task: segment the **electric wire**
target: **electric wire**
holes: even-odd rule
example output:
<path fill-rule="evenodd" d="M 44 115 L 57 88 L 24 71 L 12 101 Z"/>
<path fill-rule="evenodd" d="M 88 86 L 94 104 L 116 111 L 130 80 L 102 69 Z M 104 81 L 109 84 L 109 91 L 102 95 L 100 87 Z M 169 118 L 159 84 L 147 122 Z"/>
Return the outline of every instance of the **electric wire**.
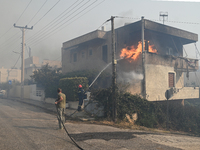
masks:
<path fill-rule="evenodd" d="M 64 27 L 59 30 L 57 28 L 52 31 L 45 36 L 39 39 L 34 43 L 29 44 L 32 45 L 33 45 L 33 46 L 39 43 L 37 42 L 40 41 L 40 42 L 50 37 L 50 35 L 52 35 L 56 33 L 64 28 L 78 19 L 93 9 L 102 3 L 102 2 L 98 4 L 94 7 L 88 11 L 86 12 L 82 15 L 71 22 L 66 25 L 65 24 L 66 23 L 68 22 L 75 17 L 81 13 L 86 9 L 95 3 L 97 0 L 82 10 L 74 16 L 67 21 L 63 23 L 63 24 L 59 26 L 60 29 L 61 26 L 65 25 Z M 58 30 L 59 31 L 55 32 L 57 30 Z"/>
<path fill-rule="evenodd" d="M 188 55 L 183 45 L 183 49 L 186 55 L 185 57 L 189 56 Z M 180 38 L 179 39 L 182 46 L 183 44 Z"/>
<path fill-rule="evenodd" d="M 70 25 L 72 23 L 83 16 L 84 15 L 92 10 L 98 6 L 106 0 L 103 0 L 103 1 L 99 3 L 93 7 L 89 10 L 87 11 L 83 14 L 71 22 L 66 25 L 62 28 L 56 32 L 52 33 L 53 34 L 49 33 L 52 35 L 60 31 L 65 28 L 66 28 L 66 26 Z M 32 46 L 34 46 L 39 43 L 36 42 L 32 44 L 34 45 Z M 46 38 L 45 38 L 41 40 L 40 41 L 40 42 L 48 38 L 47 36 Z M 77 13 L 76 17 L 78 15 Z M 80 11 L 80 13 L 81 13 L 81 12 Z M 52 30 L 52 32 L 53 32 L 53 31 Z"/>
<path fill-rule="evenodd" d="M 35 25 L 40 21 L 43 19 L 41 18 L 44 18 L 56 5 L 61 1 L 59 0 L 58 2 L 45 13 L 45 15 L 42 15 L 44 16 L 40 18 L 39 21 L 36 22 Z M 16 22 L 17 23 L 24 13 L 32 1 L 33 0 L 31 0 L 24 10 L 23 12 L 20 16 Z M 8 40 L 13 38 L 14 36 L 15 38 L 16 33 L 15 35 L 11 37 L 7 40 L 5 41 L 10 43 L 8 44 L 11 45 L 9 44 L 13 43 Z M 41 8 L 43 7 L 46 2 L 45 2 Z M 7 30 L 6 34 L 8 32 Z M 18 31 L 17 35 L 19 33 Z M 10 29 L 12 29 L 11 27 Z M 38 12 L 39 12 L 39 11 L 38 10 Z M 32 17 L 32 19 L 33 19 L 33 18 Z M 5 43 L 5 42 L 4 41 L 4 43 Z M 6 45 L 5 44 L 5 46 L 6 46 Z"/>
<path fill-rule="evenodd" d="M 32 36 L 26 40 L 29 41 L 39 34 L 39 35 L 42 34 L 44 34 L 42 33 L 48 29 L 50 28 L 48 27 L 52 25 L 50 24 L 54 24 L 55 21 L 55 23 L 67 14 L 71 11 L 70 8 L 78 2 L 80 0 L 78 0 L 66 9 L 59 15 L 56 17 L 54 18 L 56 19 L 54 19 L 41 29 Z M 72 10 L 80 4 L 85 0 L 82 0 L 79 4 L 72 8 Z"/>
<path fill-rule="evenodd" d="M 17 23 L 20 19 L 28 7 L 32 1 L 33 0 L 30 0 L 30 1 L 22 13 L 18 19 L 15 23 Z"/>
<path fill-rule="evenodd" d="M 16 23 L 18 22 L 27 9 L 32 1 L 33 0 L 30 0 L 30 1 L 23 11 L 22 13 L 17 20 Z M 0 39 L 10 31 L 13 27 L 12 25 L 0 38 Z M 16 34 L 17 35 L 19 32 L 15 34 L 12 36 L 7 40 L 6 41 L 7 43 L 8 41 L 10 45 L 11 43 L 9 40 L 13 38 L 13 36 L 14 38 Z M 4 43 L 5 43 L 5 42 L 4 41 Z M 2 45 L 3 45 L 3 44 L 2 43 Z"/>
<path fill-rule="evenodd" d="M 44 6 L 48 0 L 46 0 L 36 13 L 28 23 L 27 25 L 31 23 L 31 22 L 36 16 L 39 12 Z"/>
<path fill-rule="evenodd" d="M 176 21 L 171 21 L 165 20 L 165 22 L 179 23 L 186 24 L 198 24 L 200 23 L 190 22 Z M 116 18 L 122 18 L 135 20 L 139 20 L 142 18 L 136 18 L 128 17 L 116 16 Z M 152 19 L 148 19 L 151 21 L 161 22 L 163 20 Z"/>
<path fill-rule="evenodd" d="M 196 49 L 200 57 L 200 53 L 196 45 L 196 43 L 194 43 Z"/>
<path fill-rule="evenodd" d="M 3 49 L 4 47 L 7 46 L 8 42 L 10 46 L 12 43 L 11 39 L 15 38 L 13 41 L 15 41 L 16 39 L 19 39 L 19 37 L 16 37 L 20 31 L 15 34 L 4 42 L 5 42 L 0 45 L 1 49 Z M 16 37 L 16 38 L 15 37 Z M 1 46 L 2 46 L 2 47 Z"/>
<path fill-rule="evenodd" d="M 18 19 L 17 19 L 16 23 L 17 23 L 24 13 L 32 1 L 33 0 L 31 0 L 26 7 Z M 2 35 L 1 35 L 0 39 L 6 34 L 14 27 L 12 26 Z"/>
<path fill-rule="evenodd" d="M 20 56 L 19 56 L 13 67 L 9 70 L 8 69 L 8 74 L 4 74 L 2 75 L 7 75 L 11 72 L 12 72 L 13 69 L 15 69 L 15 67 L 18 62 L 20 58 Z"/>
<path fill-rule="evenodd" d="M 61 0 L 58 0 L 45 14 L 32 26 L 35 26 L 48 14 L 60 1 Z"/>
<path fill-rule="evenodd" d="M 110 20 L 106 20 L 102 25 L 97 28 L 97 30 L 102 27 L 105 23 L 106 23 Z"/>
<path fill-rule="evenodd" d="M 81 6 L 73 12 L 66 17 L 63 21 L 66 19 L 66 18 L 70 17 L 70 15 L 77 11 L 78 10 L 79 10 L 85 5 L 88 3 L 89 3 L 90 0 L 89 0 Z M 52 32 L 56 30 L 58 30 L 56 29 L 60 27 L 60 26 L 56 28 L 54 28 L 55 27 L 58 25 L 60 25 L 58 24 L 62 22 L 62 21 L 60 22 L 52 27 L 52 28 L 48 29 L 50 30 L 50 34 Z M 38 39 L 38 38 L 42 39 L 40 38 L 44 37 L 48 35 L 48 32 L 47 35 L 43 34 L 41 35 L 43 36 L 40 36 L 33 41 L 32 42 L 32 43 L 29 43 L 30 45 L 34 42 L 39 40 Z M 64 22 L 61 26 L 67 22 L 68 21 Z M 52 31 L 52 30 L 53 28 L 55 29 Z"/>

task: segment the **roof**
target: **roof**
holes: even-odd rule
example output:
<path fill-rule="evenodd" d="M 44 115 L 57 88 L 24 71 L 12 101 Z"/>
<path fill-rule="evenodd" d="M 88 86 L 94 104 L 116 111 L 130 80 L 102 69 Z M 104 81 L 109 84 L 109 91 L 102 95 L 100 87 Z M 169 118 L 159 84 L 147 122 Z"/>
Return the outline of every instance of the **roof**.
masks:
<path fill-rule="evenodd" d="M 145 19 L 144 20 L 144 27 L 147 31 L 148 30 L 159 33 L 169 35 L 176 37 L 181 38 L 182 43 L 183 45 L 186 44 L 193 43 L 198 41 L 198 34 L 197 34 L 183 30 L 169 26 L 155 22 Z M 94 31 L 81 36 L 68 41 L 63 43 L 63 48 L 69 48 L 83 43 L 97 39 L 105 39 L 106 32 L 107 33 L 111 32 L 112 31 L 105 32 L 107 31 L 98 30 L 96 30 Z M 133 32 L 141 30 L 141 25 L 142 21 L 141 20 L 121 27 L 116 29 L 116 30 L 120 30 L 124 28 L 131 28 L 131 32 Z"/>
<path fill-rule="evenodd" d="M 66 48 L 72 47 L 85 42 L 91 41 L 95 39 L 103 39 L 106 33 L 106 31 L 98 30 L 94 30 L 96 31 L 91 32 L 76 38 L 63 43 L 63 48 L 68 47 Z"/>
<path fill-rule="evenodd" d="M 181 38 L 181 40 L 184 46 L 184 44 L 186 44 L 193 43 L 198 41 L 198 34 L 197 34 L 187 31 L 170 26 L 169 26 L 155 22 L 145 19 L 144 20 L 144 28 L 151 31 L 168 35 L 174 36 L 180 38 Z M 141 20 L 127 25 L 126 26 L 127 27 L 131 27 L 131 28 L 133 32 L 136 31 L 141 30 L 141 22 L 142 24 Z M 125 26 L 121 27 L 119 29 L 124 27 Z"/>

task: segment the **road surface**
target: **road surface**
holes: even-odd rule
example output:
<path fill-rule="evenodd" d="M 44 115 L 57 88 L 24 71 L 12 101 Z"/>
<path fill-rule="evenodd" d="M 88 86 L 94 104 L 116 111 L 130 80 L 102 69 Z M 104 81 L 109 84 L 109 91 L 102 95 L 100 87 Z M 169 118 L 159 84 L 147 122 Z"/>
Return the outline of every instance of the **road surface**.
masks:
<path fill-rule="evenodd" d="M 16 101 L 4 99 L 0 99 L 0 149 L 9 150 L 75 150 L 79 150 L 73 143 L 67 135 L 64 130 L 58 130 L 58 123 L 55 114 L 47 112 L 43 109 L 26 104 Z M 74 123 L 66 122 L 65 125 L 70 134 L 84 150 L 174 150 L 187 149 L 196 150 L 200 149 L 200 137 L 195 137 L 182 135 L 141 131 L 137 130 L 121 129 L 108 126 L 100 125 L 78 123 Z"/>

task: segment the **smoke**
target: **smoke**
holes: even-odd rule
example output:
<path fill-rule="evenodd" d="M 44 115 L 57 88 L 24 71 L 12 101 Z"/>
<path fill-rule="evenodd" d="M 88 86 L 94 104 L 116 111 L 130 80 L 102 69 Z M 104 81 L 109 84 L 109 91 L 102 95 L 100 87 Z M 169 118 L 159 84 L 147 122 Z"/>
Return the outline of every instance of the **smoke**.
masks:
<path fill-rule="evenodd" d="M 129 72 L 121 72 L 123 73 L 119 74 L 118 79 L 119 82 L 126 83 L 134 83 L 143 79 L 143 75 L 141 74 L 136 73 L 133 71 Z"/>

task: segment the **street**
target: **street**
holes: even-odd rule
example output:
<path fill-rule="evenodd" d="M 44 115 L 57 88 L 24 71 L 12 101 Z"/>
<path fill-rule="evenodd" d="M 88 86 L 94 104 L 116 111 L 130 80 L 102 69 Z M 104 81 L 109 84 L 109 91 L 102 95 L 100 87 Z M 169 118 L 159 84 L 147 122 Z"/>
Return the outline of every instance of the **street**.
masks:
<path fill-rule="evenodd" d="M 65 130 L 58 130 L 58 126 L 57 117 L 52 113 L 46 112 L 42 109 L 34 106 L 22 103 L 17 101 L 4 99 L 0 99 L 0 149 L 9 150 L 56 150 L 78 150 L 78 149 L 66 134 Z M 68 122 L 64 124 L 71 136 L 75 139 L 79 146 L 86 150 L 170 150 L 187 149 L 196 150 L 200 149 L 200 138 L 190 136 L 175 134 L 162 133 L 146 131 L 135 130 L 125 129 L 121 129 L 109 126 L 89 124 L 79 123 L 81 122 L 73 123 Z"/>

